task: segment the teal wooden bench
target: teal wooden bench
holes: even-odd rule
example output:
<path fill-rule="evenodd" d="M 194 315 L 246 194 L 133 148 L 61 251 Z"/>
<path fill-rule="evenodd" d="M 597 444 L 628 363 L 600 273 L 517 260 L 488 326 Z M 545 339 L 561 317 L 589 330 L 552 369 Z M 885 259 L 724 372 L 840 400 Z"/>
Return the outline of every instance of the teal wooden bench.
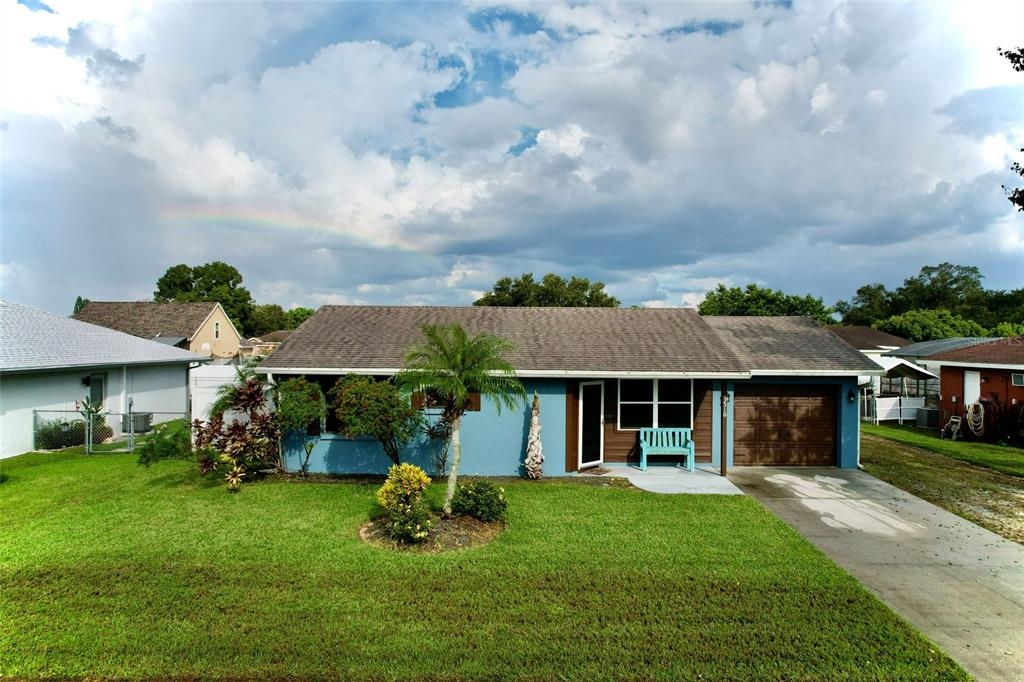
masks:
<path fill-rule="evenodd" d="M 693 472 L 695 468 L 695 452 L 691 428 L 641 428 L 640 433 L 641 461 L 640 468 L 644 472 L 647 467 L 647 455 L 686 455 L 686 467 L 688 471 Z"/>

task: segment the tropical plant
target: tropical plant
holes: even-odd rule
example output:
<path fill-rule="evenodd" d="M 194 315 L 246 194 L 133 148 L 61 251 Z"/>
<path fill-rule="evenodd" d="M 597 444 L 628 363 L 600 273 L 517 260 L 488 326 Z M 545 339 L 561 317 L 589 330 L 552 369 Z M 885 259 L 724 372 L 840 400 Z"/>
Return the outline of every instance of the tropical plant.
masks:
<path fill-rule="evenodd" d="M 377 381 L 368 376 L 348 375 L 339 379 L 328 394 L 339 423 L 340 432 L 348 438 L 371 437 L 380 443 L 385 453 L 395 465 L 401 463 L 400 456 L 403 449 L 415 436 L 423 421 L 422 414 L 412 406 L 410 402 L 394 384 L 388 381 Z"/>
<path fill-rule="evenodd" d="M 208 409 L 208 415 L 210 419 L 222 417 L 227 410 L 237 407 L 244 412 L 243 404 L 248 407 L 256 405 L 261 407 L 266 404 L 266 393 L 268 388 L 256 371 L 261 358 L 256 357 L 248 359 L 245 363 L 237 365 L 235 369 L 236 375 L 234 383 L 225 384 L 219 387 L 214 401 Z"/>
<path fill-rule="evenodd" d="M 318 424 L 325 417 L 325 405 L 323 393 L 318 384 L 300 377 L 283 381 L 277 388 L 276 401 L 276 416 L 282 432 L 297 431 L 304 437 L 303 444 L 305 455 L 300 471 L 304 476 L 307 472 L 309 460 L 315 443 L 305 436 L 310 424 Z"/>
<path fill-rule="evenodd" d="M 491 398 L 500 414 L 501 408 L 515 409 L 527 395 L 517 377 L 514 368 L 505 358 L 515 347 L 505 338 L 484 332 L 472 337 L 458 324 L 442 325 L 423 325 L 420 329 L 426 341 L 410 349 L 405 359 L 405 367 L 397 376 L 398 384 L 409 390 L 431 396 L 443 409 L 444 417 L 452 424 L 451 433 L 452 458 L 444 504 L 444 513 L 450 514 L 461 458 L 461 421 L 470 404 L 471 394 Z"/>
<path fill-rule="evenodd" d="M 409 464 L 395 464 L 390 468 L 386 481 L 377 492 L 376 499 L 385 512 L 386 530 L 389 536 L 396 541 L 412 543 L 421 542 L 426 539 L 432 526 L 428 507 L 423 499 L 423 494 L 432 480 L 419 467 Z"/>
<path fill-rule="evenodd" d="M 472 517 L 485 522 L 503 521 L 506 517 L 508 504 L 504 489 L 489 481 L 482 480 L 459 486 L 452 502 L 452 509 L 455 514 Z"/>

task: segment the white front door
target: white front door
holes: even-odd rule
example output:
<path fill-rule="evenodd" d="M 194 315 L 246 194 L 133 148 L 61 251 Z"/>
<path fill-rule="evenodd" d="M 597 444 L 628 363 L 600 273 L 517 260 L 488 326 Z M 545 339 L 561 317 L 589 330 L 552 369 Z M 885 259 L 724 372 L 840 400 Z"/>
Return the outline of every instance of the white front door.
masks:
<path fill-rule="evenodd" d="M 979 402 L 980 396 L 980 372 L 964 370 L 964 406 Z"/>
<path fill-rule="evenodd" d="M 581 382 L 580 387 L 579 412 L 579 469 L 599 465 L 603 462 L 604 382 L 599 380 L 594 382 Z"/>

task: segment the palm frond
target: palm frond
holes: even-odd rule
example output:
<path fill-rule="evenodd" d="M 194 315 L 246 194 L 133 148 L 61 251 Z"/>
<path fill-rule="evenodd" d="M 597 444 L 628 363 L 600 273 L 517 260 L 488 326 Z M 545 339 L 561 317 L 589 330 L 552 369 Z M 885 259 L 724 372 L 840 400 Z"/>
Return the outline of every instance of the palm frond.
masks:
<path fill-rule="evenodd" d="M 462 327 L 456 324 L 444 325 L 425 325 L 421 327 L 425 341 L 409 350 L 405 360 L 405 367 L 396 378 L 404 389 L 414 391 L 431 391 L 459 410 L 465 409 L 471 393 L 478 393 L 494 401 L 499 413 L 502 408 L 515 409 L 526 396 L 526 392 L 516 376 L 514 367 L 504 357 L 514 350 L 514 345 L 505 338 L 483 332 L 471 338 Z"/>

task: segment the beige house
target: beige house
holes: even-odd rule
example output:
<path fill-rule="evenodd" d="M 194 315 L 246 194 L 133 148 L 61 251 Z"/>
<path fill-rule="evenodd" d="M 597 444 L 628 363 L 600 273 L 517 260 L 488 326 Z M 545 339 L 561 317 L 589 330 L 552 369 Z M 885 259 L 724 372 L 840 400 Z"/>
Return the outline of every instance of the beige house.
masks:
<path fill-rule="evenodd" d="M 240 358 L 246 359 L 257 356 L 262 357 L 268 355 L 276 349 L 284 341 L 290 336 L 292 330 L 278 330 L 264 335 L 260 337 L 252 337 L 242 342 L 239 351 Z"/>
<path fill-rule="evenodd" d="M 214 358 L 232 358 L 238 355 L 242 338 L 220 304 L 215 302 L 159 303 L 145 301 L 127 302 L 113 302 L 91 301 L 74 318 L 78 320 L 120 331 L 131 335 L 156 341 Z"/>

